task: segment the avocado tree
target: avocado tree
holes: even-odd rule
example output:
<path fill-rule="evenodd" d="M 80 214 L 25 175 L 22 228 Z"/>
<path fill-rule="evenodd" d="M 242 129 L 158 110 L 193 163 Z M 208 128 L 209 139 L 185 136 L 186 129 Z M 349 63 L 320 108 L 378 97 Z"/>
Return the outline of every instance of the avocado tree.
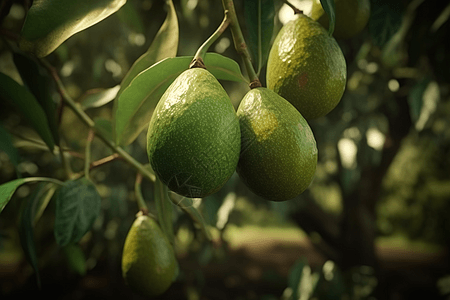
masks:
<path fill-rule="evenodd" d="M 109 277 L 112 283 L 126 283 L 116 295 L 138 294 L 165 299 L 219 299 L 191 288 L 193 279 L 187 277 L 187 264 L 182 264 L 183 240 L 189 239 L 189 249 L 204 266 L 214 257 L 228 260 L 225 229 L 233 220 L 236 196 L 269 208 L 286 222 L 293 222 L 306 233 L 325 262 L 313 270 L 303 258 L 293 264 L 279 294 L 261 292 L 257 297 L 269 299 L 368 299 L 373 296 L 388 300 L 393 291 L 377 251 L 376 237 L 398 232 L 448 246 L 449 179 L 450 124 L 448 50 L 449 5 L 425 0 L 406 1 L 330 0 L 181 1 L 121 0 L 84 1 L 52 0 L 17 1 L 5 0 L 0 5 L 0 155 L 0 253 L 19 244 L 31 271 L 23 275 L 28 285 L 45 289 L 53 257 L 63 256 L 66 267 L 84 279 L 103 258 L 105 264 L 120 265 Z M 406 175 L 402 164 L 409 156 L 416 160 Z M 13 297 L 17 291 L 4 285 L 0 293 Z M 402 205 L 404 214 L 391 208 Z"/>

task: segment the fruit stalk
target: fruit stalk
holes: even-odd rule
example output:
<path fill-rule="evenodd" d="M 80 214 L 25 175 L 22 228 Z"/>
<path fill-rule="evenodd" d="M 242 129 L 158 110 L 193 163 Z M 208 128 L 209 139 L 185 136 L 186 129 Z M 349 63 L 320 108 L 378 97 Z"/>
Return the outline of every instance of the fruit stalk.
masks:
<path fill-rule="evenodd" d="M 147 170 L 142 164 L 137 161 L 130 155 L 124 150 L 120 147 L 116 145 L 106 137 L 100 132 L 95 130 L 94 126 L 95 124 L 93 120 L 82 110 L 68 94 L 59 76 L 53 66 L 49 64 L 46 60 L 40 58 L 40 61 L 44 67 L 48 70 L 56 84 L 59 92 L 63 100 L 69 107 L 88 127 L 94 131 L 95 135 L 101 139 L 106 145 L 121 156 L 128 163 L 140 172 L 140 173 L 151 181 L 155 180 L 154 174 Z"/>
<path fill-rule="evenodd" d="M 283 2 L 287 5 L 294 10 L 294 14 L 303 14 L 303 11 L 297 8 L 287 0 L 282 0 L 282 2 Z"/>
<path fill-rule="evenodd" d="M 225 10 L 224 14 L 224 18 L 222 22 L 214 33 L 200 46 L 195 55 L 189 67 L 190 68 L 194 68 L 198 67 L 201 68 L 206 69 L 203 60 L 204 57 L 210 47 L 221 35 L 226 29 L 229 25 L 228 10 Z"/>
<path fill-rule="evenodd" d="M 225 11 L 227 11 L 230 19 L 230 23 L 234 44 L 236 50 L 243 59 L 247 72 L 250 82 L 250 88 L 254 88 L 262 86 L 258 77 L 254 69 L 251 61 L 251 57 L 249 52 L 241 30 L 235 9 L 234 5 L 233 0 L 222 0 L 223 6 Z"/>
<path fill-rule="evenodd" d="M 136 200 L 137 198 L 137 203 L 140 210 L 145 215 L 149 214 L 148 213 L 148 208 L 143 197 L 141 188 L 142 178 L 142 174 L 138 172 L 136 175 L 135 185 L 134 185 Z"/>

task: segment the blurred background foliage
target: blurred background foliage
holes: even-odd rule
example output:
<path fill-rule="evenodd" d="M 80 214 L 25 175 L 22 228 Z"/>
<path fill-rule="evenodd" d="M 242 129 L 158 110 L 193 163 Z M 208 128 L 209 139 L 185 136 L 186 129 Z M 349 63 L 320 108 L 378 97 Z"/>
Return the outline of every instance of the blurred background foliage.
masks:
<path fill-rule="evenodd" d="M 221 191 L 194 203 L 210 227 L 215 243 L 209 244 L 186 215 L 174 206 L 176 249 L 180 264 L 180 274 L 173 286 L 161 299 L 307 299 L 339 299 L 345 293 L 344 299 L 408 299 L 413 295 L 428 299 L 443 298 L 450 294 L 449 244 L 450 240 L 450 105 L 449 97 L 450 67 L 448 44 L 450 4 L 431 0 L 399 1 L 373 0 L 371 20 L 364 32 L 350 40 L 337 40 L 347 60 L 348 84 L 341 103 L 327 116 L 310 122 L 318 144 L 319 160 L 315 178 L 308 191 L 293 200 L 281 203 L 268 202 L 250 193 L 235 174 Z M 102 198 L 102 210 L 92 229 L 77 246 L 61 249 L 56 245 L 53 235 L 53 205 L 48 206 L 35 228 L 38 264 L 42 274 L 41 296 L 62 299 L 111 298 L 127 297 L 140 299 L 124 286 L 120 271 L 121 253 L 125 237 L 137 211 L 134 189 L 135 171 L 119 160 L 92 170 L 91 176 Z M 58 71 L 71 97 L 82 103 L 91 95 L 117 86 L 132 64 L 148 47 L 166 17 L 164 1 L 148 0 L 129 0 L 119 11 L 96 25 L 71 37 L 46 58 Z M 37 292 L 35 276 L 22 250 L 17 229 L 22 205 L 39 185 L 21 186 L 0 216 L 0 294 L 4 300 Z M 13 108 L 2 102 L 0 106 L 1 126 L 11 134 L 19 156 L 17 170 L 22 176 L 43 176 L 64 179 L 64 172 L 59 157 L 51 154 L 27 123 Z M 219 0 L 176 0 L 175 5 L 179 19 L 180 37 L 178 56 L 192 55 L 217 27 L 223 18 L 223 10 Z M 20 31 L 29 1 L 11 1 L 12 5 L 1 26 L 0 55 L 0 70 L 22 83 L 8 47 L 8 36 Z M 61 137 L 67 148 L 72 169 L 82 173 L 84 147 L 88 130 L 69 109 L 64 109 L 61 120 Z M 242 62 L 234 49 L 230 31 L 226 31 L 210 50 Z M 0 150 L 0 184 L 14 179 L 17 175 L 12 159 Z M 291 9 L 280 1 L 275 1 L 275 33 L 290 19 L 295 17 Z M 244 83 L 221 81 L 236 108 L 248 88 Z M 125 148 L 138 162 L 147 163 L 144 131 L 135 142 Z M 112 115 L 112 101 L 106 105 L 85 109 L 98 122 L 108 125 Z M 113 153 L 95 138 L 92 145 L 92 160 L 98 160 Z M 151 211 L 155 211 L 152 183 L 144 181 L 142 189 Z M 245 34 L 243 1 L 234 1 Z M 292 2 L 307 14 L 311 5 L 309 0 Z M 261 81 L 265 87 L 265 68 L 261 72 Z M 371 263 L 371 251 L 376 255 L 377 263 Z"/>

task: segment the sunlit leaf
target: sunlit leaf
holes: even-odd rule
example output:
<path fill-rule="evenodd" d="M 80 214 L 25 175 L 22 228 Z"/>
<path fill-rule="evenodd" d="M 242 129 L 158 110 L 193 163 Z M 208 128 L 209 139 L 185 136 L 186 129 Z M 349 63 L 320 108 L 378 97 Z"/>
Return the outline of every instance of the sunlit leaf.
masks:
<path fill-rule="evenodd" d="M 46 114 L 32 93 L 25 87 L 21 85 L 8 76 L 0 72 L 0 97 L 7 101 L 19 111 L 36 131 L 47 145 L 51 151 L 53 151 L 54 145 L 54 140 L 48 123 Z"/>
<path fill-rule="evenodd" d="M 138 74 L 158 62 L 166 58 L 176 56 L 178 47 L 179 35 L 178 21 L 175 9 L 172 0 L 167 0 L 166 5 L 168 8 L 168 12 L 165 20 L 152 42 L 152 43 L 148 50 L 140 57 L 136 60 L 121 82 L 120 89 L 117 95 L 120 95 L 123 91 Z"/>
<path fill-rule="evenodd" d="M 275 10 L 273 0 L 259 0 L 255 1 L 244 1 L 245 24 L 246 24 L 248 40 L 247 44 L 251 52 L 254 63 L 258 73 L 265 64 L 270 50 L 274 24 Z"/>
<path fill-rule="evenodd" d="M 0 151 L 1 151 L 5 152 L 8 156 L 12 164 L 17 168 L 17 167 L 19 163 L 19 155 L 17 149 L 14 147 L 13 142 L 11 136 L 7 130 L 0 124 Z"/>
<path fill-rule="evenodd" d="M 149 68 L 139 74 L 115 101 L 115 113 L 113 122 L 115 139 L 116 143 L 122 146 L 127 145 L 134 141 L 141 132 L 147 125 L 151 118 L 152 113 L 162 95 L 169 86 L 183 71 L 187 70 L 193 57 L 191 56 L 185 56 L 183 57 L 167 58 L 153 65 Z M 246 82 L 241 72 L 238 64 L 233 60 L 215 53 L 207 53 L 204 60 L 207 70 L 211 72 L 217 79 Z"/>
<path fill-rule="evenodd" d="M 168 197 L 168 191 L 167 186 L 165 186 L 163 182 L 156 178 L 154 189 L 154 193 L 155 205 L 156 205 L 159 224 L 162 230 L 172 244 L 173 244 L 174 240 L 173 226 L 172 213 L 173 208 L 171 203 Z"/>
<path fill-rule="evenodd" d="M 84 177 L 78 180 L 68 180 L 57 192 L 55 201 L 56 201 L 54 232 L 55 238 L 57 243 L 62 246 L 78 242 L 91 228 L 100 211 L 101 198 L 96 189 L 95 185 L 90 181 Z"/>
<path fill-rule="evenodd" d="M 126 0 L 98 0 L 94 1 L 88 0 L 81 0 L 77 1 L 67 0 L 35 0 L 32 5 L 27 14 L 21 31 L 20 48 L 25 51 L 34 53 L 37 57 L 43 57 L 54 51 L 57 47 L 74 34 L 83 30 L 99 22 L 115 12 L 126 3 Z"/>
<path fill-rule="evenodd" d="M 371 16 L 369 20 L 369 30 L 374 42 L 377 46 L 382 47 L 386 44 L 399 29 L 402 21 L 403 9 L 398 1 L 380 0 L 382 1 L 371 1 Z"/>
<path fill-rule="evenodd" d="M 19 72 L 24 84 L 33 94 L 43 109 L 47 117 L 48 123 L 54 140 L 58 143 L 59 138 L 56 109 L 56 105 L 52 97 L 54 90 L 54 84 L 46 69 L 39 65 L 36 60 L 32 59 L 32 58 L 17 52 L 13 53 L 13 59 L 17 69 Z"/>
<path fill-rule="evenodd" d="M 85 95 L 83 95 L 79 101 L 81 105 L 82 109 L 95 108 L 100 107 L 114 100 L 120 88 L 120 84 L 113 87 L 106 89 L 95 89 L 87 91 Z"/>
<path fill-rule="evenodd" d="M 324 10 L 328 17 L 329 22 L 328 31 L 328 32 L 330 36 L 333 34 L 335 26 L 336 21 L 335 10 L 335 0 L 320 0 L 322 6 Z"/>
<path fill-rule="evenodd" d="M 20 186 L 25 183 L 41 181 L 45 181 L 52 182 L 59 185 L 63 185 L 61 184 L 63 183 L 58 180 L 52 178 L 38 177 L 27 177 L 29 178 L 24 178 L 16 179 L 0 185 L 0 212 L 1 212 L 10 200 L 14 193 L 17 189 Z"/>

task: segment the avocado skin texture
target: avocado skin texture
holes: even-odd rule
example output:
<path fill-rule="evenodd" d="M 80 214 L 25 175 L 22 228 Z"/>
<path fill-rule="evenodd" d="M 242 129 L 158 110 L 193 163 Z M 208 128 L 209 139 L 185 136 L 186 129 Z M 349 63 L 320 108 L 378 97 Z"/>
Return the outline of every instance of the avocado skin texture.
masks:
<path fill-rule="evenodd" d="M 166 291 L 171 285 L 175 275 L 177 266 L 175 255 L 172 247 L 167 238 L 163 233 L 155 220 L 146 215 L 139 215 L 135 220 L 127 235 L 124 246 L 122 258 L 122 275 L 129 287 L 135 292 L 144 296 L 153 297 L 160 295 Z"/>
<path fill-rule="evenodd" d="M 370 17 L 370 0 L 335 0 L 335 16 L 336 20 L 333 35 L 336 38 L 349 39 L 359 34 L 366 26 Z M 323 8 L 319 0 L 314 0 L 312 5 L 311 14 L 311 18 L 319 22 L 323 26 L 328 30 L 329 21 L 328 17 Z"/>
<path fill-rule="evenodd" d="M 246 94 L 242 100 L 237 111 L 241 130 L 241 154 L 237 169 L 237 173 L 250 190 L 256 194 L 268 200 L 275 201 L 284 201 L 295 197 L 303 192 L 310 185 L 315 173 L 318 153 L 314 136 L 307 122 L 297 110 L 287 101 L 271 90 L 262 87 L 253 89 Z"/>
<path fill-rule="evenodd" d="M 267 69 L 267 87 L 273 90 L 294 105 L 307 120 L 314 119 L 325 115 L 335 108 L 340 101 L 345 89 L 347 73 L 345 59 L 341 50 L 335 39 L 318 23 L 305 15 L 299 15 L 298 19 L 292 20 L 283 26 L 275 39 L 269 54 Z"/>
<path fill-rule="evenodd" d="M 163 95 L 156 108 L 150 121 L 147 139 L 147 148 L 149 160 L 152 168 L 169 189 L 181 195 L 192 198 L 198 198 L 207 196 L 216 192 L 224 185 L 235 171 L 239 157 L 240 147 L 240 133 L 239 124 L 235 110 L 227 94 L 215 77 L 205 69 L 195 68 L 184 71 L 172 84 Z"/>

